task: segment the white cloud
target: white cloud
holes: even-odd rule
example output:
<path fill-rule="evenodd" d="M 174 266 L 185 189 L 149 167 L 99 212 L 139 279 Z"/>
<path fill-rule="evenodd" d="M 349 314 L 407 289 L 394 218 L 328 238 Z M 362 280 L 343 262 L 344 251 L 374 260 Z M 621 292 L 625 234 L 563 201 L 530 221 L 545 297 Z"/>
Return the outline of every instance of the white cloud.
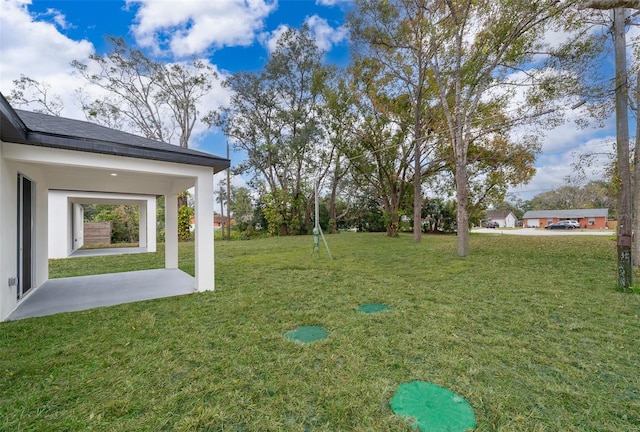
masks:
<path fill-rule="evenodd" d="M 138 5 L 135 23 L 131 28 L 138 44 L 143 47 L 152 49 L 156 54 L 168 50 L 176 57 L 182 57 L 203 53 L 212 49 L 217 49 L 227 46 L 247 46 L 253 43 L 264 26 L 264 21 L 269 14 L 277 8 L 277 0 L 221 0 L 209 1 L 187 0 L 169 2 L 165 0 L 127 0 L 127 5 Z"/>
<path fill-rule="evenodd" d="M 65 21 L 62 14 L 50 10 L 48 14 L 37 17 L 29 12 L 30 1 L 8 0 L 0 0 L 2 12 L 0 16 L 0 91 L 7 96 L 14 87 L 13 80 L 19 79 L 22 74 L 49 87 L 49 97 L 59 98 L 64 106 L 61 116 L 85 120 L 76 92 L 84 82 L 74 75 L 75 70 L 70 64 L 74 59 L 88 64 L 90 71 L 93 66 L 88 58 L 94 51 L 93 45 L 86 40 L 78 41 L 73 40 L 60 33 L 56 24 L 74 25 Z M 204 115 L 208 109 L 215 109 L 228 103 L 230 96 L 229 90 L 220 85 L 225 76 L 215 65 L 211 65 L 207 59 L 201 60 L 212 66 L 219 76 L 211 92 L 200 101 L 200 114 Z M 223 149 L 209 149 L 212 145 L 211 132 L 204 123 L 199 122 L 195 125 L 192 135 L 191 148 L 224 153 Z M 105 96 L 105 91 L 85 84 L 83 91 L 89 100 Z M 37 109 L 42 107 L 36 105 L 18 108 L 29 109 Z M 44 19 L 56 21 L 55 23 L 42 21 Z"/>
<path fill-rule="evenodd" d="M 42 17 L 37 17 L 29 12 L 28 7 L 32 2 L 28 0 L 1 0 L 0 29 L 0 91 L 6 95 L 14 87 L 12 81 L 18 79 L 23 75 L 52 86 L 52 93 L 60 95 L 66 108 L 62 115 L 77 117 L 81 115 L 78 110 L 74 111 L 73 92 L 78 86 L 77 79 L 72 76 L 72 68 L 70 64 L 73 60 L 85 61 L 94 50 L 92 43 L 86 40 L 76 41 L 61 34 L 56 26 L 65 27 L 69 25 L 63 15 L 52 10 Z M 40 20 L 43 18 L 52 19 L 56 24 Z"/>
<path fill-rule="evenodd" d="M 309 27 L 313 36 L 315 37 L 317 46 L 325 52 L 331 49 L 333 45 L 340 43 L 346 39 L 348 35 L 348 31 L 345 26 L 343 26 L 336 28 L 331 27 L 326 20 L 316 15 L 306 18 L 305 22 Z"/>
<path fill-rule="evenodd" d="M 329 51 L 333 46 L 342 42 L 348 37 L 348 30 L 343 26 L 336 28 L 331 27 L 326 20 L 316 15 L 305 18 L 305 24 L 309 27 L 311 34 L 314 38 L 319 49 L 325 52 Z M 264 32 L 259 37 L 260 41 L 270 53 L 274 52 L 277 46 L 278 39 L 291 27 L 281 23 L 275 30 L 268 32 Z"/>
<path fill-rule="evenodd" d="M 353 0 L 316 0 L 316 4 L 318 5 L 331 7 L 340 4 L 345 4 L 352 3 Z"/>
<path fill-rule="evenodd" d="M 273 53 L 277 47 L 277 43 L 280 38 L 290 27 L 281 23 L 276 29 L 270 32 L 265 32 L 259 35 L 259 39 L 263 46 L 267 49 L 269 53 Z"/>
<path fill-rule="evenodd" d="M 529 183 L 509 190 L 527 201 L 538 194 L 554 189 L 566 184 L 566 178 L 575 179 L 577 174 L 574 164 L 581 164 L 585 181 L 602 179 L 615 154 L 614 146 L 615 136 L 608 135 L 600 138 L 592 138 L 594 130 L 580 129 L 571 124 L 567 123 L 550 131 L 545 137 L 543 144 L 543 150 L 536 162 L 536 173 Z M 591 155 L 588 164 L 582 163 L 579 158 L 584 155 Z"/>

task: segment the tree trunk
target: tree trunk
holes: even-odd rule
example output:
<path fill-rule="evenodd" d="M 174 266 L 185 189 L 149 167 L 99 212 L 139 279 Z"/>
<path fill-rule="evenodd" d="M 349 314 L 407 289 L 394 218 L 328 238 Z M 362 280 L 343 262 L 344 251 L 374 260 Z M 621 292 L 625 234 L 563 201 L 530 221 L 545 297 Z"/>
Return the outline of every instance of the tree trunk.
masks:
<path fill-rule="evenodd" d="M 414 221 L 413 226 L 414 242 L 417 243 L 421 242 L 422 234 L 422 173 L 421 161 L 422 137 L 421 117 L 422 109 L 422 84 L 421 82 L 418 91 L 414 116 L 414 180 L 413 184 L 414 188 Z M 419 66 L 421 72 L 422 70 L 422 65 L 420 61 Z M 420 73 L 420 81 L 422 78 L 422 73 Z"/>
<path fill-rule="evenodd" d="M 468 209 L 468 190 L 467 185 L 466 162 L 463 157 L 456 157 L 455 177 L 456 183 L 457 205 L 456 217 L 457 223 L 457 248 L 458 256 L 464 257 L 468 255 L 469 249 L 469 228 L 468 224 L 469 220 Z"/>
<path fill-rule="evenodd" d="M 632 239 L 633 247 L 633 253 L 632 257 L 634 266 L 640 266 L 640 214 L 640 188 L 638 187 L 640 182 L 640 132 L 640 107 L 640 71 L 637 75 L 636 92 L 635 96 L 636 102 L 636 137 L 634 153 L 633 172 L 632 184 L 633 196 L 632 208 L 633 230 L 634 235 Z"/>
<path fill-rule="evenodd" d="M 392 238 L 398 236 L 399 219 L 397 211 L 392 211 L 390 217 L 391 215 L 391 220 L 387 228 L 387 236 Z"/>
<path fill-rule="evenodd" d="M 332 188 L 330 197 L 329 210 L 329 215 L 330 221 L 334 221 L 329 226 L 329 233 L 334 235 L 337 231 L 337 225 L 336 202 L 335 204 L 337 193 L 337 189 L 338 181 L 333 181 Z"/>

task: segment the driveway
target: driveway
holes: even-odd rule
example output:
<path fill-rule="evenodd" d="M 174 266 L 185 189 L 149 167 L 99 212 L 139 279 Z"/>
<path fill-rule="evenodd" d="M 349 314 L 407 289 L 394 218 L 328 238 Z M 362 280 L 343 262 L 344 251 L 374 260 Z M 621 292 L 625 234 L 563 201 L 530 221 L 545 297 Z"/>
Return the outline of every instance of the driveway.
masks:
<path fill-rule="evenodd" d="M 553 230 L 530 228 L 502 229 L 480 228 L 475 228 L 470 231 L 474 233 L 502 234 L 509 235 L 537 236 L 562 235 L 594 235 L 615 236 L 617 231 L 613 230 L 587 229 L 559 230 Z"/>

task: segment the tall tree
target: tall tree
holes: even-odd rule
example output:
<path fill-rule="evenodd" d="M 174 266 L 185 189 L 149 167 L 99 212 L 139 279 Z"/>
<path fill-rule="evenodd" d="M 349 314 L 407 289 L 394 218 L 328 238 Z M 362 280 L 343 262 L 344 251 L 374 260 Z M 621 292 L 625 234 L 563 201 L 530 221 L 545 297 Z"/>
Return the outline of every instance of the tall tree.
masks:
<path fill-rule="evenodd" d="M 372 190 L 373 195 L 383 210 L 388 236 L 395 237 L 398 233 L 401 207 L 406 204 L 407 194 L 412 192 L 413 176 L 412 165 L 413 143 L 410 138 L 411 114 L 409 97 L 405 94 L 390 97 L 385 91 L 385 85 L 389 78 L 380 62 L 374 58 L 364 58 L 354 64 L 352 70 L 351 87 L 360 118 L 353 125 L 354 140 L 344 150 L 350 161 L 353 176 L 362 189 Z"/>
<path fill-rule="evenodd" d="M 252 172 L 254 182 L 265 183 L 267 197 L 271 197 L 273 205 L 266 208 L 273 210 L 274 220 L 279 222 L 279 233 L 283 235 L 306 232 L 309 222 L 313 182 L 318 170 L 315 144 L 319 138 L 318 109 L 320 102 L 320 93 L 326 70 L 322 63 L 322 51 L 317 47 L 308 27 L 304 26 L 300 29 L 288 29 L 280 38 L 263 71 L 257 72 L 238 72 L 225 80 L 225 86 L 233 91 L 230 105 L 221 112 L 217 120 L 236 148 L 246 151 L 248 159 L 238 168 Z"/>
<path fill-rule="evenodd" d="M 475 145 L 481 147 L 479 128 L 487 127 L 486 106 L 490 105 L 495 116 L 493 127 L 507 131 L 517 124 L 553 111 L 545 102 L 549 100 L 548 95 L 557 93 L 561 79 L 547 72 L 528 70 L 519 86 L 536 88 L 537 92 L 526 102 L 530 112 L 522 111 L 505 119 L 509 100 L 516 91 L 506 87 L 515 72 L 519 72 L 541 52 L 541 40 L 549 25 L 572 1 L 559 2 L 554 0 L 527 1 L 523 0 L 356 0 L 354 11 L 350 19 L 356 40 L 368 44 L 368 55 L 375 58 L 385 67 L 390 79 L 387 91 L 396 96 L 403 93 L 409 96 L 414 120 L 411 137 L 414 141 L 414 170 L 418 170 L 420 152 L 424 153 L 426 141 L 434 145 L 438 140 L 428 139 L 432 130 L 444 131 L 451 149 L 457 205 L 458 255 L 468 255 L 469 212 L 473 204 L 469 198 L 470 161 L 481 162 L 475 156 L 491 156 L 488 152 L 474 151 L 470 158 L 469 151 Z M 531 177 L 531 169 L 521 164 L 522 183 Z M 418 214 L 418 194 L 414 198 L 414 213 Z M 484 138 L 484 145 L 499 141 Z M 535 146 L 529 146 L 527 154 L 535 153 Z M 435 118 L 440 118 L 443 126 L 436 126 Z M 532 86 L 543 79 L 546 85 Z M 424 159 L 420 166 L 424 176 Z M 502 144 L 515 142 L 502 139 Z"/>
<path fill-rule="evenodd" d="M 433 54 L 433 46 L 429 44 L 427 25 L 431 17 L 429 6 L 430 0 L 399 0 L 395 1 L 357 0 L 353 11 L 348 15 L 357 55 L 374 57 L 383 67 L 385 74 L 392 79 L 388 80 L 387 93 L 398 95 L 403 93 L 408 95 L 409 109 L 413 121 L 411 134 L 413 142 L 413 195 L 414 242 L 420 242 L 422 234 L 421 223 L 422 188 L 423 172 L 422 162 L 426 136 L 430 128 L 428 111 L 430 99 L 429 90 L 430 61 Z"/>
<path fill-rule="evenodd" d="M 89 63 L 73 62 L 76 72 L 89 83 L 106 91 L 105 97 L 85 100 L 82 107 L 88 119 L 131 131 L 159 141 L 178 144 L 187 149 L 195 124 L 200 118 L 199 103 L 212 90 L 217 74 L 213 67 L 198 59 L 194 59 L 188 64 L 175 63 L 167 64 L 157 62 L 147 57 L 140 51 L 129 47 L 122 38 L 108 37 L 113 49 L 104 56 L 93 54 Z"/>
<path fill-rule="evenodd" d="M 242 231 L 247 229 L 252 224 L 254 212 L 254 208 L 250 190 L 245 187 L 238 187 L 231 185 L 231 197 L 230 208 L 237 227 Z"/>
<path fill-rule="evenodd" d="M 525 0 L 444 0 L 431 2 L 434 18 L 429 29 L 429 39 L 435 51 L 430 65 L 432 69 L 440 103 L 443 109 L 454 157 L 457 206 L 458 255 L 467 256 L 469 247 L 469 150 L 478 125 L 478 119 L 486 100 L 499 100 L 505 107 L 509 74 L 525 66 L 541 48 L 540 41 L 553 18 L 558 17 L 566 2 L 558 2 L 554 0 L 533 1 Z M 528 80 L 533 81 L 535 73 L 528 71 Z M 502 124 L 503 129 L 508 129 L 513 123 Z"/>
<path fill-rule="evenodd" d="M 349 88 L 345 77 L 341 75 L 334 75 L 334 79 L 326 80 L 323 90 L 324 105 L 322 111 L 322 122 L 324 133 L 324 137 L 328 144 L 325 149 L 326 172 L 330 189 L 328 207 L 330 224 L 329 225 L 329 233 L 336 233 L 338 220 L 344 213 L 339 215 L 337 211 L 337 202 L 340 186 L 344 184 L 349 172 L 350 162 L 343 152 L 355 138 L 352 126 L 357 120 L 357 114 L 354 109 L 353 96 Z M 322 173 L 321 178 L 326 175 Z"/>
<path fill-rule="evenodd" d="M 90 84 L 96 86 L 106 92 L 105 97 L 92 99 L 81 94 L 82 108 L 88 120 L 114 128 L 141 134 L 148 138 L 168 143 L 177 144 L 184 148 L 188 148 L 194 127 L 200 116 L 208 117 L 210 113 L 202 114 L 199 110 L 200 101 L 210 93 L 217 75 L 213 67 L 200 60 L 195 58 L 188 64 L 175 63 L 165 64 L 150 59 L 139 50 L 130 48 L 122 38 L 108 37 L 112 47 L 112 51 L 103 56 L 92 54 L 89 63 L 73 61 L 76 72 Z M 178 207 L 187 206 L 187 198 L 183 195 L 178 198 Z"/>

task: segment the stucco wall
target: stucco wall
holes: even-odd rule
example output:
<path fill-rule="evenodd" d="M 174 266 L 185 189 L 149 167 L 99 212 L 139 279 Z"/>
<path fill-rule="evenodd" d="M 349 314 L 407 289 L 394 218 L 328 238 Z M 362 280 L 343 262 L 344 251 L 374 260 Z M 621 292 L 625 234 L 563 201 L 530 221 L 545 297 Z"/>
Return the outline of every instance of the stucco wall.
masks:
<path fill-rule="evenodd" d="M 48 190 L 62 190 L 89 191 L 101 193 L 137 194 L 153 196 L 164 195 L 167 202 L 176 202 L 178 193 L 194 187 L 196 227 L 195 253 L 195 287 L 198 291 L 213 290 L 215 285 L 214 268 L 213 213 L 213 171 L 211 167 L 191 165 L 51 148 L 0 142 L 0 200 L 3 204 L 0 209 L 0 320 L 4 320 L 17 307 L 17 288 L 8 284 L 9 277 L 17 277 L 17 173 L 21 172 L 35 183 L 34 236 L 34 287 L 31 294 L 48 279 Z M 178 259 L 177 228 L 177 206 L 167 206 L 165 221 L 167 233 L 165 247 L 165 268 L 177 268 Z M 146 212 L 155 216 L 155 198 Z M 155 245 L 155 238 L 148 241 L 148 248 Z M 155 221 L 151 226 L 155 229 Z"/>
<path fill-rule="evenodd" d="M 4 319 L 17 305 L 17 285 L 9 286 L 9 279 L 18 277 L 17 217 L 17 177 L 19 172 L 29 178 L 35 185 L 33 225 L 33 287 L 27 292 L 27 296 L 48 279 L 48 270 L 47 243 L 48 227 L 46 215 L 48 210 L 47 193 L 48 186 L 46 177 L 41 169 L 35 166 L 8 161 L 3 158 L 3 150 L 0 149 L 0 200 L 3 204 L 0 208 L 0 261 L 0 320 Z M 4 143 L 0 143 L 1 149 Z"/>
<path fill-rule="evenodd" d="M 124 204 L 138 207 L 140 219 L 139 224 L 139 246 L 147 249 L 148 253 L 157 251 L 156 232 L 156 195 L 143 195 L 57 190 L 49 190 L 49 258 L 56 259 L 67 257 L 84 244 L 83 229 L 83 212 L 81 203 L 88 204 L 102 204 L 117 205 Z M 72 226 L 75 221 L 76 227 Z"/>

